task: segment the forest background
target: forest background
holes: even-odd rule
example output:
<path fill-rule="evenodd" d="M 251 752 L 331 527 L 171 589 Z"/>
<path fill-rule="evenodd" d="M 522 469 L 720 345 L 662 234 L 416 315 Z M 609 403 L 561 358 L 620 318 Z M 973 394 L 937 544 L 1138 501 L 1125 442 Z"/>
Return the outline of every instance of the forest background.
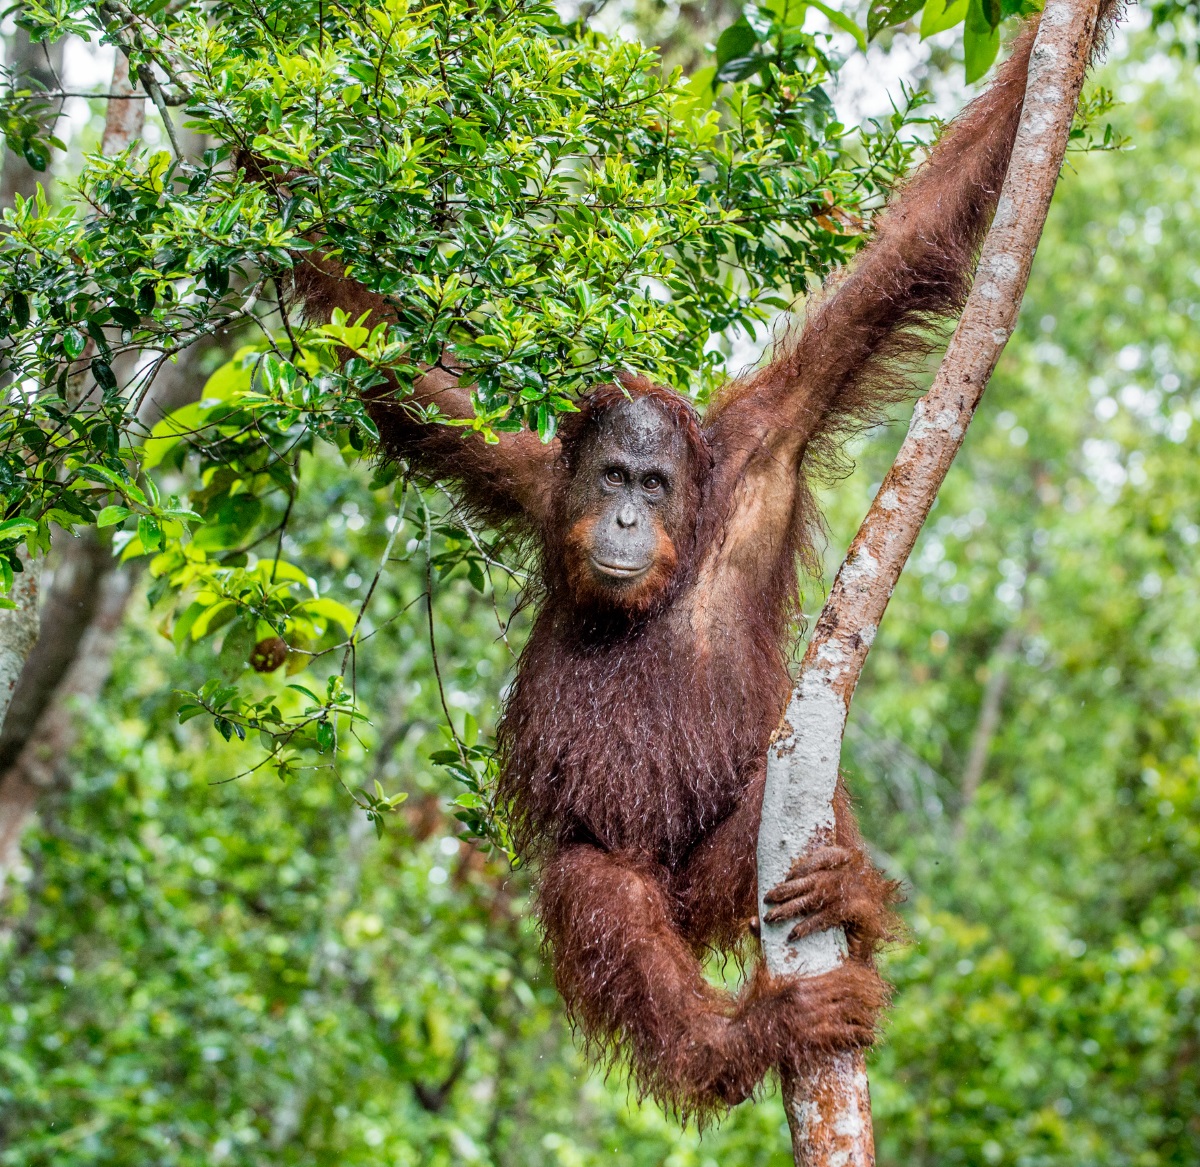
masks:
<path fill-rule="evenodd" d="M 1182 23 L 1122 33 L 1101 77 L 1122 104 L 1108 115 L 1128 149 L 1074 155 L 1060 185 L 1016 334 L 890 608 L 853 708 L 844 766 L 877 858 L 906 885 L 908 941 L 886 958 L 897 991 L 886 1038 L 870 1063 L 881 1164 L 1192 1164 L 1200 1159 L 1200 604 L 1194 570 L 1200 539 L 1200 463 L 1200 93 L 1186 12 Z M 522 874 L 461 838 L 461 784 L 432 757 L 444 751 L 447 709 L 469 749 L 488 735 L 523 617 L 502 637 L 513 593 L 480 591 L 460 557 L 429 573 L 415 538 L 409 563 L 382 576 L 355 679 L 375 737 L 342 763 L 350 785 L 408 795 L 380 836 L 338 783 L 241 774 L 246 756 L 197 721 L 178 724 L 179 694 L 212 675 L 214 641 L 177 653 L 132 570 L 126 617 L 88 642 L 109 679 L 97 696 L 59 702 L 41 745 L 36 819 L 24 836 L 0 909 L 0 1163 L 19 1165 L 261 1164 L 786 1165 L 791 1154 L 778 1098 L 742 1107 L 703 1138 L 630 1096 L 622 1077 L 587 1070 L 540 961 Z M 388 537 L 388 505 L 363 469 L 321 462 L 290 554 L 351 604 L 371 583 Z M 961 97 L 952 34 L 922 50 L 904 29 L 881 39 L 857 87 L 878 104 L 878 76 L 923 76 L 951 109 Z M 664 46 L 667 59 L 702 68 L 704 43 L 732 14 L 644 5 L 599 15 Z M 892 429 L 861 442 L 855 474 L 827 493 L 834 564 L 900 439 Z M 53 176 L 61 184 L 100 138 L 104 105 L 75 118 Z M 213 347 L 189 373 L 202 379 L 230 356 Z M 425 592 L 436 587 L 434 659 Z M 107 85 L 108 56 L 85 83 Z"/>

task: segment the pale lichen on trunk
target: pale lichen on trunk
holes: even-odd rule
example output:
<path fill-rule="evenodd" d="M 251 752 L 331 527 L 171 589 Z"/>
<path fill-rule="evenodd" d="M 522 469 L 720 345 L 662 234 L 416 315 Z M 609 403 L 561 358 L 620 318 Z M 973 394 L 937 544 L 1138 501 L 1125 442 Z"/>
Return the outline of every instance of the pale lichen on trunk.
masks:
<path fill-rule="evenodd" d="M 7 713 L 23 669 L 38 636 L 38 576 L 36 563 L 22 549 L 20 553 L 25 571 L 16 574 L 7 598 L 16 604 L 15 609 L 0 610 L 0 723 Z"/>
<path fill-rule="evenodd" d="M 758 851 L 759 897 L 782 881 L 794 860 L 832 835 L 840 753 L 850 701 L 885 608 L 1016 320 L 1031 265 L 1065 153 L 1067 139 L 1102 12 L 1111 13 L 1112 0 L 1048 0 L 1030 59 L 1024 104 L 1009 168 L 981 255 L 976 281 L 932 388 L 915 406 L 908 434 L 843 562 L 804 656 L 795 690 L 769 755 Z M 850 1052 L 782 1085 L 796 1162 L 807 1167 L 870 1167 L 875 1157 L 864 1055 Z M 788 942 L 786 925 L 762 925 L 764 961 L 771 975 L 817 975 L 835 967 L 846 955 L 845 937 L 839 929 Z"/>

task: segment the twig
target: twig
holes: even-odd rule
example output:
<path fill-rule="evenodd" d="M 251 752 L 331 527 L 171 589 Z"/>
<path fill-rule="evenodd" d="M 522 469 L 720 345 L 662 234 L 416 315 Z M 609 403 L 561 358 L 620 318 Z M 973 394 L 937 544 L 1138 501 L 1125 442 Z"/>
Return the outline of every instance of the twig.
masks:
<path fill-rule="evenodd" d="M 57 99 L 74 98 L 121 101 L 144 100 L 150 97 L 149 93 L 142 91 L 135 91 L 127 93 L 119 92 L 92 92 L 57 90 L 43 92 L 38 95 Z M 167 104 L 183 104 L 183 99 L 172 101 Z"/>
<path fill-rule="evenodd" d="M 157 81 L 154 77 L 150 66 L 146 65 L 139 68 L 139 77 L 143 85 L 151 97 L 159 113 L 171 144 L 173 153 L 177 159 L 182 159 L 183 156 L 163 93 Z"/>
<path fill-rule="evenodd" d="M 355 638 L 380 579 L 389 562 L 396 537 L 403 524 L 404 503 L 403 496 L 394 516 L 395 521 L 389 532 L 379 564 L 361 604 L 353 627 L 349 634 L 341 666 L 341 672 L 344 676 L 355 642 Z"/>
<path fill-rule="evenodd" d="M 833 802 L 842 741 L 850 701 L 886 606 L 1003 348 L 1012 332 L 1067 145 L 1069 132 L 1094 41 L 1101 7 L 1110 8 L 1109 0 L 1048 0 L 1033 49 L 1021 119 L 994 221 L 983 246 L 976 281 L 932 388 L 916 405 L 906 438 L 842 564 L 808 646 L 786 714 L 769 753 L 758 853 L 759 895 L 780 883 L 795 859 L 834 830 Z M 802 1167 L 868 1167 L 875 1162 L 869 1095 L 863 1055 L 842 1054 L 804 1077 L 784 1081 L 784 1096 L 796 1163 Z M 763 923 L 762 942 L 767 969 L 773 975 L 817 975 L 835 968 L 844 959 L 845 937 L 839 928 L 789 943 L 789 926 Z"/>

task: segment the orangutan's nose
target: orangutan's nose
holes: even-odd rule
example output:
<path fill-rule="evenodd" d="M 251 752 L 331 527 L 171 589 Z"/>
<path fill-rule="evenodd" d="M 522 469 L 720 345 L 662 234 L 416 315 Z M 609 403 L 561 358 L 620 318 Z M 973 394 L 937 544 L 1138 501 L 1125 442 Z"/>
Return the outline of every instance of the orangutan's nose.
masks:
<path fill-rule="evenodd" d="M 632 528 L 637 525 L 638 519 L 636 510 L 630 503 L 622 507 L 617 516 L 617 522 L 620 527 L 627 528 Z"/>

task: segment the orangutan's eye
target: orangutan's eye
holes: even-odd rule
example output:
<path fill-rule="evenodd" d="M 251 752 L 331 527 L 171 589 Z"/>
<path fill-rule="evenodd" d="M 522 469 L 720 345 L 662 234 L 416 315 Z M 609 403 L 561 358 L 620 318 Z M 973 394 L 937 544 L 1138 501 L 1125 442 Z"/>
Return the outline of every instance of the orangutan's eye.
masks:
<path fill-rule="evenodd" d="M 624 485 L 625 477 L 622 471 L 616 468 L 609 468 L 605 473 L 605 478 L 608 483 L 615 486 Z"/>
<path fill-rule="evenodd" d="M 646 476 L 642 482 L 643 488 L 650 492 L 656 492 L 661 489 L 663 482 L 662 477 L 652 474 Z"/>

